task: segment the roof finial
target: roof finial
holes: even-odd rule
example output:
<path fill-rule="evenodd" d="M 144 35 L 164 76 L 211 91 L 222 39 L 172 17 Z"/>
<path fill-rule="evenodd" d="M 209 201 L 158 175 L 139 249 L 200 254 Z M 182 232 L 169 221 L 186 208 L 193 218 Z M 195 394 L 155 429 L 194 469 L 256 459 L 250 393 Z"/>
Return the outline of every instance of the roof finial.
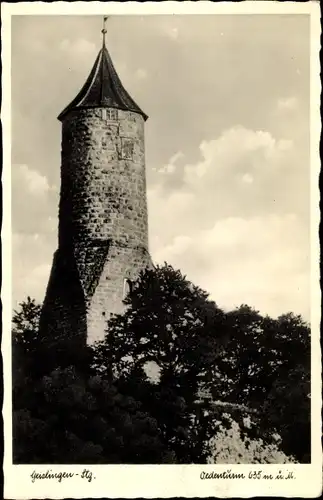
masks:
<path fill-rule="evenodd" d="M 105 46 L 105 37 L 107 32 L 106 27 L 106 22 L 109 16 L 104 16 L 103 19 L 103 29 L 101 30 L 103 37 L 102 42 L 104 48 Z"/>

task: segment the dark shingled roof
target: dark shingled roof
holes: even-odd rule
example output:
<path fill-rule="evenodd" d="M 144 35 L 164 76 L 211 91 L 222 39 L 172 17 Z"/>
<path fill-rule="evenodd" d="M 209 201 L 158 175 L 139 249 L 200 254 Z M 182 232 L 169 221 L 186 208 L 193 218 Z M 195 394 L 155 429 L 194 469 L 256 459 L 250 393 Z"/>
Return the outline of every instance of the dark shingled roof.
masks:
<path fill-rule="evenodd" d="M 139 107 L 130 96 L 124 88 L 117 74 L 108 51 L 104 44 L 97 57 L 89 76 L 84 85 L 74 100 L 62 111 L 58 117 L 61 122 L 70 110 L 83 108 L 110 107 L 134 112 L 142 115 L 145 121 L 148 117 Z"/>

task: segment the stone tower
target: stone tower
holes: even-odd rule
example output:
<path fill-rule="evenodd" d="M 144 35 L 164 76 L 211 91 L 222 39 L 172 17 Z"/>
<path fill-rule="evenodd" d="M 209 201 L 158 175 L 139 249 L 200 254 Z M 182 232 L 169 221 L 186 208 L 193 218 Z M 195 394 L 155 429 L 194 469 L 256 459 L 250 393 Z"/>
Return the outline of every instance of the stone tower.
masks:
<path fill-rule="evenodd" d="M 40 327 L 46 330 L 47 334 L 62 337 L 69 336 L 73 332 L 83 342 L 92 343 L 103 338 L 107 321 L 112 313 L 121 313 L 125 307 L 123 301 L 133 281 L 143 269 L 152 265 L 148 249 L 148 231 L 144 139 L 144 123 L 147 117 L 125 90 L 116 72 L 105 43 L 105 29 L 103 29 L 103 44 L 88 78 L 78 95 L 61 113 L 58 118 L 62 123 L 61 168 L 61 188 L 59 208 L 59 225 L 58 248 L 54 255 L 52 268 L 43 308 Z"/>

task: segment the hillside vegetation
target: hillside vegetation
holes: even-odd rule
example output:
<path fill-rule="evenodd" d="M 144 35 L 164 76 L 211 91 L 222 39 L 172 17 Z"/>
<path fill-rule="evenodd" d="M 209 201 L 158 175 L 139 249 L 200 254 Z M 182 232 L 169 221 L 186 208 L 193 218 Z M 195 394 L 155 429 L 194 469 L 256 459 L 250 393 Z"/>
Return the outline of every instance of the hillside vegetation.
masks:
<path fill-rule="evenodd" d="M 82 463 L 86 464 L 125 463 L 262 463 L 310 462 L 310 327 L 301 317 L 290 313 L 275 319 L 262 315 L 245 305 L 227 313 L 209 299 L 207 293 L 191 283 L 180 272 L 166 265 L 142 273 L 126 300 L 127 307 L 124 314 L 112 318 L 107 325 L 105 340 L 92 347 L 76 345 L 45 337 L 37 330 L 41 306 L 30 298 L 23 302 L 13 316 L 13 443 L 14 463 Z"/>

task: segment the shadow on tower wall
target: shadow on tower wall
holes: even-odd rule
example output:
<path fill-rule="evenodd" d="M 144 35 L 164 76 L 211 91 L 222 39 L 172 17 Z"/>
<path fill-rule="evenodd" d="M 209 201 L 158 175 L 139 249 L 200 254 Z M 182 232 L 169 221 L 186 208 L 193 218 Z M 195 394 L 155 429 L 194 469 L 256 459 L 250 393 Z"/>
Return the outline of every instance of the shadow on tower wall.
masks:
<path fill-rule="evenodd" d="M 52 268 L 40 320 L 39 330 L 40 334 L 52 356 L 58 356 L 62 360 L 62 355 L 72 360 L 75 354 L 81 351 L 86 344 L 87 329 L 86 312 L 86 301 L 80 279 L 73 251 L 71 247 L 67 248 L 62 247 L 57 250 L 54 255 Z"/>

